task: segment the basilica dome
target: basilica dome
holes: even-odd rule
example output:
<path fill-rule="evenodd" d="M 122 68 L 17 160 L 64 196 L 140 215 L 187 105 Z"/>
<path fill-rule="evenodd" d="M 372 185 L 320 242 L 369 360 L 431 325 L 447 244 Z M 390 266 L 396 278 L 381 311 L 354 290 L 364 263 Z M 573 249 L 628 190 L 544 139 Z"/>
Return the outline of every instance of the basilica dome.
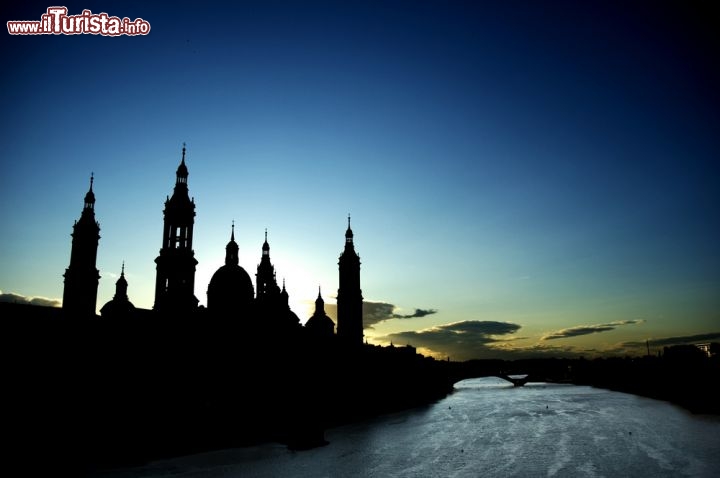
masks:
<path fill-rule="evenodd" d="M 239 265 L 238 256 L 238 246 L 234 239 L 234 225 L 230 241 L 226 247 L 226 255 L 225 264 L 218 269 L 212 277 L 209 284 L 207 294 L 208 298 L 207 305 L 209 312 L 243 312 L 243 308 L 251 306 L 254 298 L 254 288 L 249 274 Z"/>
<path fill-rule="evenodd" d="M 250 276 L 241 266 L 234 264 L 226 264 L 218 269 L 211 278 L 208 288 L 208 301 L 207 305 L 209 309 L 213 309 L 219 306 L 222 310 L 227 306 L 234 307 L 251 303 L 254 297 L 254 289 Z"/>

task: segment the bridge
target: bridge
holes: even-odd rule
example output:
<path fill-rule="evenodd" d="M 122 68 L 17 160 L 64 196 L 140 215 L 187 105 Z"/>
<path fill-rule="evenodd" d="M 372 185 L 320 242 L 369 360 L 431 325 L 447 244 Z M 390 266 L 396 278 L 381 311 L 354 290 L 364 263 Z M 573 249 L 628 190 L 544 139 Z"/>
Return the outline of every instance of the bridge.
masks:
<path fill-rule="evenodd" d="M 465 362 L 450 363 L 450 380 L 453 384 L 465 379 L 487 377 L 497 377 L 511 383 L 516 387 L 521 387 L 531 382 L 569 382 L 569 376 L 568 362 L 562 360 L 519 360 L 510 362 L 501 360 L 473 360 Z"/>
<path fill-rule="evenodd" d="M 544 380 L 531 380 L 532 376 L 529 374 L 524 374 L 520 375 L 512 376 L 502 373 L 495 374 L 495 376 L 511 383 L 516 387 L 520 387 L 525 385 L 527 383 L 533 381 L 546 381 Z"/>

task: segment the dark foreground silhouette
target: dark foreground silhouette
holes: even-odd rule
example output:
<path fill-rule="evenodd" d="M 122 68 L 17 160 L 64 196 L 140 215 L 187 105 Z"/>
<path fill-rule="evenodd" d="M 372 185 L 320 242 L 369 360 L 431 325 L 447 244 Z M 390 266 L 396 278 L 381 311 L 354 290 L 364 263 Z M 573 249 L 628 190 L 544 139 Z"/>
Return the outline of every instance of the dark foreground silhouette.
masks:
<path fill-rule="evenodd" d="M 161 318 L 127 323 L 108 321 L 24 317 L 35 309 L 3 303 L 6 348 L 5 411 L 11 423 L 12 442 L 33 466 L 46 465 L 52 470 L 68 469 L 75 474 L 94 469 L 139 464 L 155 459 L 220 448 L 242 446 L 274 441 L 298 450 L 324 445 L 324 430 L 338 424 L 404 408 L 417 406 L 444 397 L 453 387 L 443 363 L 417 354 L 412 347 L 380 347 L 348 344 L 334 336 L 328 341 L 311 336 L 297 337 L 304 329 L 285 335 L 250 322 L 186 319 L 181 317 Z"/>
<path fill-rule="evenodd" d="M 438 361 L 415 353 L 413 347 L 352 346 L 342 341 L 282 335 L 231 321 L 195 321 L 177 317 L 126 323 L 98 320 L 58 319 L 57 313 L 42 314 L 43 308 L 0 303 L 4 330 L 3 411 L 9 443 L 8 456 L 20 460 L 28 474 L 37 476 L 38 472 L 68 473 L 77 476 L 100 469 L 141 464 L 152 460 L 223 448 L 280 442 L 297 451 L 327 444 L 323 432 L 332 426 L 437 401 L 452 392 L 454 382 L 472 377 L 527 374 L 527 380 L 593 385 L 672 401 L 697 413 L 720 413 L 718 345 L 714 344 L 712 358 L 692 346 L 669 348 L 659 357 L 597 359 L 489 360 L 458 362 Z"/>

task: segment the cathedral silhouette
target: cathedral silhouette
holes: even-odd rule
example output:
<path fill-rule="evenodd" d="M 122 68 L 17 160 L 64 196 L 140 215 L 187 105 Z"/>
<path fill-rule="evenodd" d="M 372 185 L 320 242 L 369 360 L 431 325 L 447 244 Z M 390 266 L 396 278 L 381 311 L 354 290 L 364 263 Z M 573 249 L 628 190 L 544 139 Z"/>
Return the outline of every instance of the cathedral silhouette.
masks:
<path fill-rule="evenodd" d="M 324 432 L 328 427 L 426 403 L 446 395 L 453 387 L 446 363 L 417 353 L 414 347 L 379 346 L 364 342 L 360 263 L 349 215 L 344 244 L 338 261 L 337 326 L 327 314 L 320 287 L 312 316 L 303 324 L 289 306 L 285 282 L 279 285 L 266 230 L 254 281 L 239 261 L 234 222 L 230 228 L 224 264 L 215 271 L 207 285 L 207 305 L 201 306 L 195 294 L 196 257 L 193 250 L 195 203 L 189 194 L 186 149 L 184 145 L 172 195 L 166 198 L 160 250 L 157 259 L 153 309 L 136 308 L 130 300 L 123 262 L 114 297 L 96 312 L 100 275 L 96 264 L 101 228 L 96 219 L 92 174 L 81 215 L 73 226 L 70 262 L 65 272 L 62 309 L 5 305 L 5 310 L 22 319 L 14 322 L 21 331 L 14 335 L 27 338 L 30 350 L 32 387 L 21 386 L 23 407 L 32 411 L 32 420 L 43 432 L 42 443 L 59 444 L 56 458 L 85 466 L 103 466 L 141 462 L 160 457 L 273 441 L 297 450 L 325 445 Z M 76 430 L 71 439 L 64 431 Z"/>
<path fill-rule="evenodd" d="M 254 283 L 240 263 L 233 224 L 225 251 L 225 262 L 213 275 L 207 287 L 207 302 L 204 308 L 194 294 L 196 262 L 193 249 L 195 206 L 188 189 L 188 173 L 184 145 L 173 194 L 165 201 L 162 242 L 156 262 L 155 301 L 152 309 L 137 308 L 130 302 L 123 263 L 114 296 L 96 315 L 99 274 L 96 264 L 101 229 L 96 219 L 92 174 L 80 217 L 73 226 L 70 262 L 65 272 L 62 309 L 24 304 L 0 303 L 7 346 L 7 371 L 3 392 L 9 399 L 9 438 L 29 455 L 23 466 L 45 461 L 53 475 L 81 476 L 88 470 L 139 464 L 162 458 L 270 442 L 285 444 L 294 451 L 326 445 L 325 432 L 330 427 L 433 402 L 452 392 L 455 381 L 470 377 L 529 372 L 566 381 L 569 369 L 580 370 L 580 383 L 587 384 L 588 363 L 582 360 L 571 368 L 566 361 L 520 361 L 516 366 L 502 360 L 451 362 L 421 355 L 413 347 L 381 346 L 363 343 L 362 298 L 360 265 L 349 217 L 344 246 L 338 262 L 337 332 L 319 289 L 314 312 L 304 325 L 289 307 L 286 284 L 278 285 L 266 233 Z M 699 367 L 693 383 L 704 383 L 713 372 Z M 627 375 L 632 388 L 644 371 Z M 699 395 L 716 404 L 715 396 L 706 391 Z M 600 386 L 610 374 L 601 368 Z M 680 388 L 687 389 L 685 367 Z"/>
<path fill-rule="evenodd" d="M 166 199 L 163 214 L 162 246 L 156 259 L 156 278 L 153 310 L 137 309 L 128 298 L 124 264 L 116 284 L 116 295 L 99 310 L 102 319 L 129 320 L 159 318 L 222 320 L 239 320 L 255 332 L 272 331 L 276 334 L 287 334 L 303 330 L 306 335 L 328 338 L 335 336 L 335 324 L 325 312 L 323 299 L 319 288 L 314 313 L 303 326 L 298 316 L 290 309 L 284 281 L 280 288 L 275 269 L 271 261 L 266 229 L 262 252 L 255 276 L 255 287 L 249 274 L 239 263 L 239 247 L 235 240 L 234 222 L 231 228 L 230 239 L 225 248 L 225 263 L 213 275 L 207 287 L 207 307 L 199 306 L 199 301 L 195 294 L 195 274 L 197 263 L 193 248 L 194 223 L 196 214 L 194 199 L 189 196 L 188 178 L 189 173 L 185 158 L 187 148 L 183 145 L 181 161 L 176 171 L 176 180 L 172 196 Z M 69 318 L 89 318 L 96 317 L 97 293 L 100 276 L 96 263 L 101 228 L 95 218 L 95 196 L 91 174 L 90 187 L 84 199 L 84 206 L 80 218 L 73 227 L 70 263 L 64 275 L 63 311 Z M 363 299 L 360 284 L 360 259 L 354 248 L 354 236 L 348 215 L 348 225 L 345 235 L 345 247 L 339 258 L 339 286 L 337 298 L 337 338 L 349 344 L 363 344 L 362 303 Z"/>

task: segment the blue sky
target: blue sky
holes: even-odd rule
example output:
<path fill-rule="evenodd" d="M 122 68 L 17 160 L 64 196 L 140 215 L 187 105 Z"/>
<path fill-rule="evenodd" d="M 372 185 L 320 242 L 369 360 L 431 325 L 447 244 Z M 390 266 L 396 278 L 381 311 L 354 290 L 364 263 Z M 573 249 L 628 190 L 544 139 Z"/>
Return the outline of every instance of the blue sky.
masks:
<path fill-rule="evenodd" d="M 413 343 L 427 353 L 461 358 L 532 354 L 625 353 L 650 341 L 720 338 L 720 287 L 718 155 L 720 119 L 717 12 L 699 4 L 640 2 L 612 5 L 602 2 L 255 2 L 226 5 L 179 3 L 170 8 L 135 2 L 64 3 L 72 15 L 87 9 L 133 19 L 140 17 L 151 23 L 150 35 L 114 38 L 90 35 L 2 36 L 2 173 L 0 185 L 4 235 L 0 252 L 0 292 L 53 299 L 62 298 L 62 275 L 69 262 L 71 225 L 79 216 L 91 172 L 95 172 L 96 214 L 101 226 L 99 307 L 111 298 L 123 260 L 134 305 L 151 308 L 155 259 L 161 243 L 163 201 L 172 190 L 183 142 L 187 143 L 190 193 L 198 204 L 194 246 L 197 258 L 196 295 L 204 304 L 209 278 L 222 263 L 233 219 L 243 267 L 254 276 L 266 227 L 278 278 L 285 278 L 294 311 L 306 320 L 320 284 L 331 314 L 347 217 L 351 212 L 369 317 L 368 339 L 377 343 Z M 3 12 L 4 20 L 38 20 L 50 4 L 32 2 Z"/>

